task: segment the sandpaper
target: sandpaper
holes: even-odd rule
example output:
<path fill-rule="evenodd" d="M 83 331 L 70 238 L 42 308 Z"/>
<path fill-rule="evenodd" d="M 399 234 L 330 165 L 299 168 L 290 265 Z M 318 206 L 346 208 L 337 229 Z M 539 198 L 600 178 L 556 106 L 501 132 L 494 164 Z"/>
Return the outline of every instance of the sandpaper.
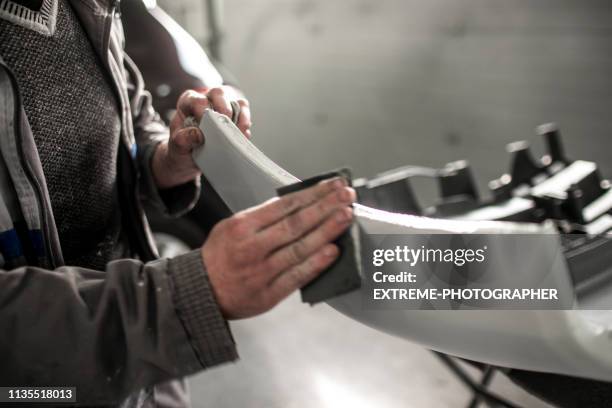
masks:
<path fill-rule="evenodd" d="M 359 235 L 360 231 L 357 223 L 354 224 L 334 242 L 340 248 L 340 254 L 337 260 L 324 272 L 318 277 L 302 288 L 301 293 L 302 301 L 312 305 L 349 292 L 359 289 L 362 281 L 360 256 Z M 281 196 L 308 188 L 324 180 L 336 177 L 344 177 L 351 185 L 351 173 L 347 168 L 316 176 L 296 183 L 278 188 L 277 193 Z"/>

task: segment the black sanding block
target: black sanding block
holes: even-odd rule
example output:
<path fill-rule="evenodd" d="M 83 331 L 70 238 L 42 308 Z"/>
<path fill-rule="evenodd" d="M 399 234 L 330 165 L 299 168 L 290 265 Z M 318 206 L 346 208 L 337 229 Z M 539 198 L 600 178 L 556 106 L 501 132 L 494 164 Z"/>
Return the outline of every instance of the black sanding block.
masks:
<path fill-rule="evenodd" d="M 325 271 L 314 280 L 301 289 L 302 301 L 312 305 L 355 290 L 361 288 L 361 270 L 359 238 L 359 228 L 355 222 L 335 243 L 340 248 L 340 254 L 337 260 Z M 281 196 L 313 186 L 321 181 L 336 177 L 344 177 L 351 185 L 351 174 L 347 168 L 320 175 L 277 189 L 277 194 Z"/>

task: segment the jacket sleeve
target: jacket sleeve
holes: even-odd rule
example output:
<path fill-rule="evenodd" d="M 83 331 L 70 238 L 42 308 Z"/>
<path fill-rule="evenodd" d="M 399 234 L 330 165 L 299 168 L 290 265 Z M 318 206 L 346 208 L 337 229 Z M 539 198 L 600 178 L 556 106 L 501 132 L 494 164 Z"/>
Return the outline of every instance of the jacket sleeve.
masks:
<path fill-rule="evenodd" d="M 219 311 L 198 250 L 167 260 L 159 260 L 144 264 L 135 260 L 117 260 L 108 264 L 106 272 L 73 267 L 63 267 L 53 271 L 32 267 L 23 267 L 8 271 L 0 271 L 0 365 L 0 383 L 4 386 L 76 386 L 77 402 L 90 404 L 117 403 L 136 390 L 171 379 L 184 376 L 237 358 L 236 348 L 227 324 Z"/>
<path fill-rule="evenodd" d="M 169 131 L 152 106 L 152 96 L 144 87 L 144 81 L 140 72 L 137 67 L 127 54 L 123 54 L 123 59 L 134 131 L 137 147 L 137 161 L 140 176 L 139 189 L 143 202 L 147 203 L 158 209 L 167 215 L 177 217 L 189 211 L 197 202 L 200 192 L 200 182 L 199 178 L 179 186 L 162 190 L 158 189 L 154 181 L 151 169 L 151 161 L 156 148 L 159 143 L 169 139 Z"/>

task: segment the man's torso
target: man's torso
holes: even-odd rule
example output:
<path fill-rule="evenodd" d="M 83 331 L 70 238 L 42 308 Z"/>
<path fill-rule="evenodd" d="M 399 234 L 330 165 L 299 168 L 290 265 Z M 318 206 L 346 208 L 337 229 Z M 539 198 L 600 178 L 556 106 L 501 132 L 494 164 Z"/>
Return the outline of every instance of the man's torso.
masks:
<path fill-rule="evenodd" d="M 35 139 L 47 184 L 64 257 L 66 264 L 102 269 L 108 261 L 125 255 L 126 247 L 121 232 L 121 220 L 116 195 L 117 153 L 120 131 L 120 115 L 110 83 L 80 23 L 66 0 L 58 0 L 55 31 L 50 37 L 23 26 L 0 19 L 0 53 L 17 78 L 22 96 L 22 102 Z M 41 5 L 42 11 L 50 0 L 44 0 Z M 28 8 L 33 17 L 37 11 Z M 26 17 L 27 11 L 20 14 Z"/>

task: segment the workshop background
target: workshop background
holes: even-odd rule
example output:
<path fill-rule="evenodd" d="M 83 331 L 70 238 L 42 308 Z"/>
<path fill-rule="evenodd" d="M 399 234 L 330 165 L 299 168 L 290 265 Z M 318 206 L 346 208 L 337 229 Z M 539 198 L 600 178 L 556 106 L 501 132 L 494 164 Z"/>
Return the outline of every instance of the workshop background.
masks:
<path fill-rule="evenodd" d="M 488 181 L 509 170 L 505 144 L 520 139 L 531 140 L 538 155 L 543 149 L 533 130 L 538 124 L 553 121 L 559 123 L 570 156 L 597 162 L 605 176 L 612 176 L 610 153 L 612 90 L 612 3 L 605 0 L 341 0 L 227 0 L 223 2 L 223 63 L 235 76 L 252 103 L 255 142 L 271 159 L 301 178 L 348 164 L 357 176 L 371 177 L 379 172 L 407 164 L 441 167 L 448 161 L 469 159 L 484 194 Z M 295 296 L 275 310 L 259 318 L 231 323 L 242 359 L 236 364 L 215 369 L 192 378 L 194 407 L 356 407 L 463 407 L 471 396 L 433 355 L 421 347 L 366 328 L 323 306 L 307 307 Z M 159 0 L 159 4 L 205 46 L 210 41 L 204 0 Z M 491 388 L 525 407 L 546 407 L 498 375 Z M 420 197 L 426 201 L 435 199 L 435 186 L 419 185 Z"/>

